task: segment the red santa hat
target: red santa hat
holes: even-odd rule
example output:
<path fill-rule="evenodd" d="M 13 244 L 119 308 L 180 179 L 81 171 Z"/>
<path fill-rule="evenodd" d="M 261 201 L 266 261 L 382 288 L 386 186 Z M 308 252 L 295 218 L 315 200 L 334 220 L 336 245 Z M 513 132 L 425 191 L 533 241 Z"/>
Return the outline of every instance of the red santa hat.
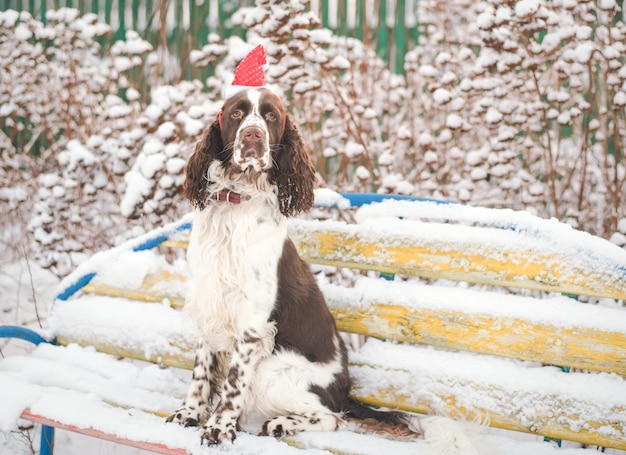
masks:
<path fill-rule="evenodd" d="M 225 88 L 224 98 L 227 99 L 242 91 L 254 88 L 261 88 L 266 87 L 264 70 L 267 66 L 266 53 L 263 45 L 259 45 L 252 49 L 236 68 L 234 80 L 231 85 Z"/>

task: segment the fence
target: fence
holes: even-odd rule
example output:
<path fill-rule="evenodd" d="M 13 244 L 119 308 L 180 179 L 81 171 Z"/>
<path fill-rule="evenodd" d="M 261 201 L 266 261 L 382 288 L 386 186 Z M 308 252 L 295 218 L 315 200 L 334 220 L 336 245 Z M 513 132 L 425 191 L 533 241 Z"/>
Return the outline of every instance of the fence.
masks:
<path fill-rule="evenodd" d="M 77 8 L 81 13 L 96 13 L 102 21 L 111 25 L 111 40 L 124 39 L 126 30 L 134 30 L 155 47 L 166 48 L 171 55 L 176 56 L 179 63 L 179 70 L 171 76 L 172 81 L 203 76 L 189 64 L 189 52 L 193 49 L 198 49 L 207 44 L 209 33 L 215 33 L 224 38 L 234 35 L 245 36 L 246 31 L 234 26 L 228 18 L 240 7 L 254 5 L 254 0 L 189 0 L 185 1 L 165 0 L 0 0 L 0 9 L 27 10 L 36 18 L 45 23 L 47 10 L 65 7 Z M 331 29 L 338 35 L 357 38 L 377 50 L 378 55 L 388 63 L 390 69 L 398 73 L 403 72 L 404 54 L 416 44 L 418 36 L 417 0 L 311 0 L 308 9 L 314 11 L 322 21 L 323 27 Z"/>

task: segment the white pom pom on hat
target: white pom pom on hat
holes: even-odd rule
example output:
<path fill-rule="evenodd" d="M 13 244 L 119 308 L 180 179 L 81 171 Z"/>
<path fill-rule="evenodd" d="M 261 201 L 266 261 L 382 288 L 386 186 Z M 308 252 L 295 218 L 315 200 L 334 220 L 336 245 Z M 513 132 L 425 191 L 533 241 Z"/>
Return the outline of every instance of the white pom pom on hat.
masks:
<path fill-rule="evenodd" d="M 266 84 L 264 71 L 267 66 L 266 52 L 262 45 L 258 45 L 248 53 L 244 59 L 236 67 L 234 79 L 231 85 L 226 87 L 223 98 L 227 99 L 243 91 L 255 88 L 269 88 Z"/>

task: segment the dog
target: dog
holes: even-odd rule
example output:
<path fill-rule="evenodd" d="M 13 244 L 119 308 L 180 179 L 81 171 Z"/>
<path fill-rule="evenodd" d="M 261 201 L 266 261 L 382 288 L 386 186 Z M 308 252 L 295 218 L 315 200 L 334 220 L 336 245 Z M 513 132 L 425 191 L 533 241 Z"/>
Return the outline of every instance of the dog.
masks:
<path fill-rule="evenodd" d="M 194 211 L 187 257 L 191 278 L 185 308 L 197 324 L 201 340 L 196 355 L 190 387 L 182 406 L 166 419 L 187 426 L 202 426 L 202 440 L 212 444 L 235 439 L 244 418 L 254 408 L 266 417 L 259 434 L 279 438 L 302 431 L 331 431 L 344 427 L 347 419 L 371 419 L 391 425 L 403 425 L 407 421 L 402 413 L 376 411 L 349 397 L 351 383 L 347 363 L 347 350 L 310 268 L 299 256 L 287 232 L 287 219 L 312 207 L 314 201 L 315 169 L 298 130 L 279 97 L 265 87 L 247 89 L 227 98 L 217 119 L 207 128 L 186 165 L 183 191 Z"/>

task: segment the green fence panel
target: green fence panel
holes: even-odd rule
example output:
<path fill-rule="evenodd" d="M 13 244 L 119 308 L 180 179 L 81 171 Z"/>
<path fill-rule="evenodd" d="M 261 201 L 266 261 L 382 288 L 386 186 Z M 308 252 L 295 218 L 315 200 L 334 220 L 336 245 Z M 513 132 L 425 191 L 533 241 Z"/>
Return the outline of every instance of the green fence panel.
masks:
<path fill-rule="evenodd" d="M 180 78 L 205 77 L 207 73 L 192 68 L 189 62 L 189 52 L 193 49 L 198 49 L 207 44 L 209 33 L 217 33 L 222 39 L 235 35 L 245 38 L 247 30 L 231 25 L 230 17 L 240 7 L 253 5 L 255 0 L 205 0 L 201 3 L 196 0 L 181 1 L 165 0 L 160 1 L 144 0 L 0 0 L 1 9 L 28 10 L 33 16 L 45 23 L 46 10 L 64 7 L 77 7 L 82 14 L 89 12 L 98 14 L 100 19 L 112 26 L 111 36 L 100 43 L 106 48 L 110 44 L 109 40 L 124 39 L 127 30 L 135 30 L 155 47 L 165 46 L 171 54 L 177 56 L 181 64 Z M 418 29 L 416 14 L 417 0 L 374 0 L 370 2 L 354 0 L 319 0 L 311 6 L 320 17 L 323 26 L 332 30 L 338 35 L 356 38 L 375 49 L 380 58 L 388 62 L 389 69 L 402 74 L 405 53 L 417 43 Z"/>
<path fill-rule="evenodd" d="M 113 41 L 119 39 L 125 39 L 127 30 L 134 30 L 156 49 L 160 48 L 169 55 L 161 63 L 160 73 L 164 75 L 163 81 L 177 82 L 182 79 L 196 79 L 204 81 L 215 72 L 211 64 L 205 68 L 192 67 L 189 59 L 190 51 L 200 49 L 209 42 L 209 34 L 214 33 L 223 39 L 233 36 L 246 37 L 246 30 L 232 25 L 230 18 L 240 7 L 254 5 L 254 0 L 181 0 L 0 0 L 1 9 L 28 10 L 33 17 L 46 23 L 46 14 L 49 10 L 75 6 L 81 14 L 96 13 L 99 20 L 111 25 L 111 33 L 98 39 L 104 56 L 107 54 Z M 417 0 L 372 0 L 367 2 L 356 0 L 313 0 L 309 8 L 320 17 L 323 26 L 332 30 L 338 35 L 357 38 L 376 51 L 380 58 L 388 62 L 388 67 L 396 73 L 403 73 L 404 55 L 416 44 L 419 34 L 416 14 Z M 48 137 L 31 138 L 32 131 L 27 128 L 22 131 L 7 133 L 13 145 L 19 150 L 27 144 L 35 141 L 30 147 L 31 153 L 36 154 L 47 148 Z M 149 98 L 149 82 L 146 77 L 145 68 L 133 68 L 130 78 L 146 102 Z M 15 119 L 19 123 L 24 124 L 26 119 Z M 172 60 L 177 61 L 178 65 L 171 65 Z"/>

